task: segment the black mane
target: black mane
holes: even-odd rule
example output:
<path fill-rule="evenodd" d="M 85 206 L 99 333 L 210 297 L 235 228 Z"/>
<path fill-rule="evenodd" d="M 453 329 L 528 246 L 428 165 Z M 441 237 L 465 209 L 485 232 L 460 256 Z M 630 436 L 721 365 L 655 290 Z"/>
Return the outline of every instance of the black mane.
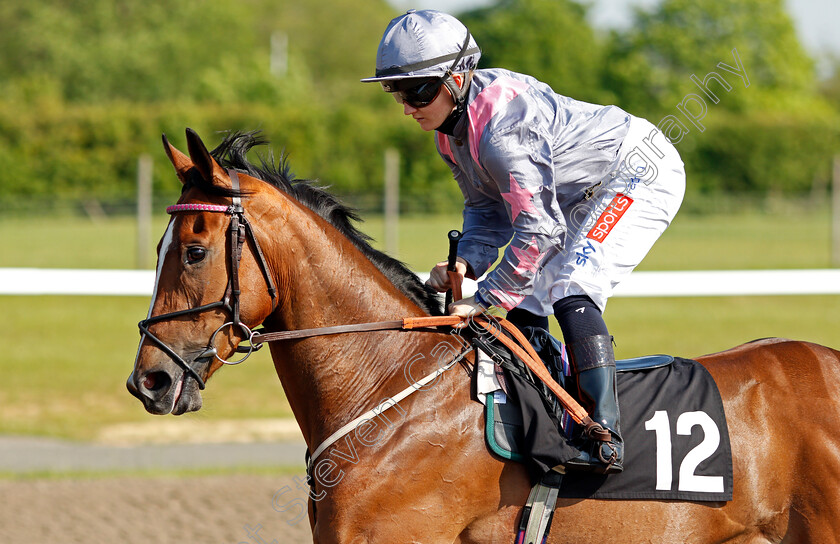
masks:
<path fill-rule="evenodd" d="M 267 156 L 260 156 L 260 165 L 256 166 L 247 160 L 246 155 L 251 148 L 269 143 L 259 132 L 230 132 L 210 154 L 224 168 L 233 168 L 244 172 L 253 177 L 260 179 L 281 190 L 309 208 L 336 228 L 345 236 L 403 293 L 430 315 L 442 315 L 440 301 L 433 290 L 425 285 L 403 263 L 372 247 L 369 242 L 371 238 L 357 229 L 352 222 L 361 220 L 355 211 L 342 203 L 324 188 L 312 180 L 296 179 L 290 170 L 285 157 L 281 156 L 279 164 L 275 164 L 274 157 L 270 150 Z M 193 178 L 191 182 L 212 193 L 219 194 L 219 187 L 208 187 L 205 181 Z M 228 196 L 233 192 L 229 190 L 220 190 Z"/>

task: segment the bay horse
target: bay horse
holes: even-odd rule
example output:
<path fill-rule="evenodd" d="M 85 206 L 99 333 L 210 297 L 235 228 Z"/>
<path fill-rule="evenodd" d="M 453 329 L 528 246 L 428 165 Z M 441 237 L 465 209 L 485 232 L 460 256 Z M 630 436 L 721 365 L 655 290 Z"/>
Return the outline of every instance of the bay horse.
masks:
<path fill-rule="evenodd" d="M 187 130 L 189 157 L 164 140 L 164 147 L 184 188 L 158 249 L 157 281 L 127 389 L 153 414 L 179 414 L 200 409 L 203 385 L 260 323 L 269 331 L 291 331 L 442 314 L 439 300 L 402 264 L 375 250 L 352 224 L 353 214 L 324 189 L 290 175 L 284 161 L 262 160 L 259 167 L 248 162 L 244 153 L 261 142 L 252 134 L 232 134 L 211 154 L 196 133 Z M 840 353 L 828 347 L 783 339 L 764 339 L 696 359 L 710 371 L 721 391 L 730 432 L 734 475 L 734 499 L 724 503 L 559 499 L 549 543 L 768 543 L 839 542 L 840 527 Z M 336 442 L 336 454 L 316 468 L 308 511 L 315 543 L 511 543 L 531 485 L 522 465 L 493 456 L 484 445 L 482 405 L 471 399 L 469 375 L 458 364 L 379 415 L 356 427 L 355 439 Z M 366 332 L 313 336 L 269 344 L 276 370 L 310 452 L 338 429 L 397 394 L 418 376 L 427 376 L 461 351 L 450 333 L 430 331 L 373 330 Z"/>

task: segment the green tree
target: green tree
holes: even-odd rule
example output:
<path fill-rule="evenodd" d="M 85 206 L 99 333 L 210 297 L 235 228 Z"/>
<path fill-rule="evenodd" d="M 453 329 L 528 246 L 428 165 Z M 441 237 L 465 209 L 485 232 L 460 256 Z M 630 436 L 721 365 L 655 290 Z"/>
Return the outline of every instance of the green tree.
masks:
<path fill-rule="evenodd" d="M 549 84 L 556 92 L 579 99 L 596 102 L 602 101 L 608 95 L 602 92 L 600 81 L 603 62 L 603 48 L 586 19 L 586 7 L 571 0 L 503 0 L 495 5 L 461 14 L 460 18 L 472 32 L 482 50 L 481 67 L 499 67 L 531 75 Z"/>
<path fill-rule="evenodd" d="M 814 63 L 801 46 L 782 0 L 664 0 L 650 11 L 638 10 L 629 31 L 612 33 L 605 84 L 616 91 L 619 105 L 658 124 L 678 144 L 689 178 L 686 202 L 694 201 L 698 193 L 805 194 L 814 183 L 824 184 L 831 153 L 837 144 L 836 115 L 817 91 Z"/>
<path fill-rule="evenodd" d="M 232 1 L 191 2 L 84 0 L 27 2 L 23 0 L 9 0 L 0 4 L 0 70 L 9 92 L 34 88 L 28 81 L 47 82 L 65 99 L 75 102 L 93 102 L 118 99 L 142 101 L 168 99 L 190 93 L 206 71 L 215 67 L 233 51 L 255 50 L 254 44 L 243 17 L 239 15 Z"/>
<path fill-rule="evenodd" d="M 672 109 L 689 92 L 699 92 L 691 78 L 692 74 L 701 80 L 713 70 L 725 77 L 729 85 L 736 86 L 743 92 L 732 92 L 715 107 L 732 111 L 770 111 L 809 112 L 816 108 L 825 108 L 817 96 L 814 63 L 805 52 L 797 37 L 791 20 L 781 0 L 665 0 L 650 11 L 637 10 L 634 23 L 626 33 L 613 33 L 610 45 L 608 75 L 605 81 L 618 95 L 620 104 L 632 110 L 650 113 Z M 739 61 L 745 71 L 748 82 L 736 74 L 720 70 L 720 62 L 737 69 Z M 725 93 L 717 82 L 711 82 L 711 87 Z"/>
<path fill-rule="evenodd" d="M 358 79 L 370 72 L 380 32 L 392 11 L 383 0 L 352 1 L 348 0 L 223 0 L 184 2 L 161 0 L 5 0 L 0 3 L 0 92 L 7 99 L 48 95 L 76 103 L 99 103 L 110 100 L 147 102 L 191 99 L 204 101 L 280 103 L 313 98 L 313 91 L 323 98 L 339 84 L 356 90 Z M 278 31 L 288 36 L 288 70 L 279 78 L 270 72 L 271 36 Z"/>
<path fill-rule="evenodd" d="M 260 18 L 255 21 L 255 26 L 261 35 L 269 36 L 274 31 L 282 31 L 288 36 L 290 52 L 302 58 L 315 85 L 320 88 L 329 87 L 324 94 L 326 98 L 333 99 L 339 94 L 354 93 L 368 94 L 369 89 L 359 83 L 360 79 L 372 75 L 375 69 L 376 51 L 383 31 L 394 13 L 384 0 L 281 0 L 247 0 L 260 7 Z"/>

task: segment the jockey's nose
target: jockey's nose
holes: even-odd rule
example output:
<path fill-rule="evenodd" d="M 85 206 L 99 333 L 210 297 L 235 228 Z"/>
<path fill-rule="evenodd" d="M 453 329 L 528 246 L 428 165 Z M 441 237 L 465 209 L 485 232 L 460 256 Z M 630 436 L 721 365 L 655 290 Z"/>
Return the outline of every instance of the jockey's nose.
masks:
<path fill-rule="evenodd" d="M 407 103 L 408 102 L 403 101 L 404 111 L 404 115 L 411 115 L 415 112 L 419 110 L 416 108 Z"/>

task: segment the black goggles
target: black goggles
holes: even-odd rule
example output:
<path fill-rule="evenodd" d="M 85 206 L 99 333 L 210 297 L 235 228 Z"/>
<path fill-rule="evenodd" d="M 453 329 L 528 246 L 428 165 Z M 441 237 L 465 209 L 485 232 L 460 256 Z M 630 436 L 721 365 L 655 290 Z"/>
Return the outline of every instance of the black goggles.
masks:
<path fill-rule="evenodd" d="M 392 94 L 395 100 L 399 103 L 406 103 L 415 108 L 421 108 L 427 106 L 436 99 L 444 82 L 444 78 L 436 77 L 437 78 L 421 79 L 389 80 L 381 82 L 383 89 Z"/>

